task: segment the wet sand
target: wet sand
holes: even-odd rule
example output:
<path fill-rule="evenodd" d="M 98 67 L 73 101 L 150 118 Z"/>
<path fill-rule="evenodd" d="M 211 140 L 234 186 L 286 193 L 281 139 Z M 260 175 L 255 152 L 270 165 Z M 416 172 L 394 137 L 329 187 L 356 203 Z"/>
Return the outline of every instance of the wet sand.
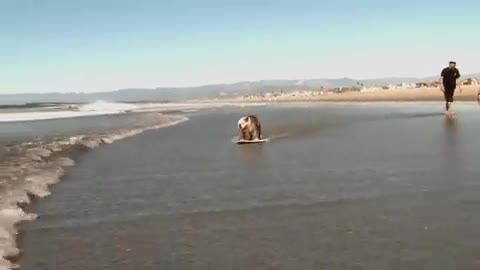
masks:
<path fill-rule="evenodd" d="M 448 119 L 441 113 L 441 104 L 419 104 L 391 104 L 284 105 L 248 109 L 263 120 L 266 134 L 275 137 L 271 142 L 259 145 L 239 146 L 231 143 L 236 121 L 247 109 L 224 109 L 192 115 L 190 121 L 169 128 L 152 131 L 104 147 L 83 156 L 64 181 L 54 187 L 53 195 L 35 204 L 32 210 L 40 215 L 39 220 L 21 225 L 20 245 L 24 251 L 18 262 L 26 269 L 345 269 L 475 269 L 480 267 L 480 170 L 478 166 L 480 147 L 478 143 L 480 108 L 474 104 L 458 104 L 456 120 Z"/>

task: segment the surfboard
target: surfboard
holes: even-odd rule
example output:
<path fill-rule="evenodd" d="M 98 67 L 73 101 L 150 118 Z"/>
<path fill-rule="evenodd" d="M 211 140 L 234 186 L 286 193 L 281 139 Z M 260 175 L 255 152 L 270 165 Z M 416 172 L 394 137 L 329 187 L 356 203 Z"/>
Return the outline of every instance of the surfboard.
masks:
<path fill-rule="evenodd" d="M 269 139 L 268 138 L 264 138 L 259 140 L 258 139 L 250 140 L 236 140 L 235 144 L 247 144 L 264 143 L 269 141 Z"/>

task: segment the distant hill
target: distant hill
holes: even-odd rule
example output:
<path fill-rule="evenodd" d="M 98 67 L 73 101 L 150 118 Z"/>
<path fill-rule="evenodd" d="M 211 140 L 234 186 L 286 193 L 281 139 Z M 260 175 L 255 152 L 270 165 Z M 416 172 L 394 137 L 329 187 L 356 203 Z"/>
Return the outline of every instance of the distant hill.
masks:
<path fill-rule="evenodd" d="M 349 78 L 327 79 L 289 80 L 267 80 L 248 82 L 247 81 L 230 84 L 217 84 L 194 87 L 174 88 L 136 89 L 137 88 L 124 89 L 108 92 L 86 93 L 55 93 L 33 94 L 0 95 L 0 105 L 18 104 L 44 102 L 91 102 L 96 100 L 134 102 L 137 101 L 154 101 L 163 102 L 202 98 L 212 98 L 222 96 L 226 96 L 243 95 L 265 93 L 273 91 L 312 90 L 318 90 L 322 88 L 329 89 L 340 87 L 350 87 L 361 84 L 368 86 L 378 86 L 405 83 L 414 83 L 424 81 L 432 81 L 439 77 L 419 78 L 400 78 L 386 78 L 363 80 L 357 80 Z M 480 73 L 476 74 L 463 75 L 464 78 L 471 77 L 480 77 Z"/>

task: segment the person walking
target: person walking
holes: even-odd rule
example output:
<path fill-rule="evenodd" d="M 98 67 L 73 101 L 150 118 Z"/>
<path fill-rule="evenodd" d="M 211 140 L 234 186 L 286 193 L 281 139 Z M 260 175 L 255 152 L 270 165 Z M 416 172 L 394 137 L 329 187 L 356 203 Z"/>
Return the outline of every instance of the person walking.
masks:
<path fill-rule="evenodd" d="M 446 109 L 445 113 L 450 114 L 455 113 L 451 110 L 451 106 L 454 100 L 453 98 L 454 96 L 455 90 L 457 86 L 457 79 L 461 76 L 459 71 L 456 67 L 456 61 L 450 61 L 449 66 L 443 69 L 441 73 L 441 80 L 440 78 L 441 90 L 443 91 L 446 104 Z"/>

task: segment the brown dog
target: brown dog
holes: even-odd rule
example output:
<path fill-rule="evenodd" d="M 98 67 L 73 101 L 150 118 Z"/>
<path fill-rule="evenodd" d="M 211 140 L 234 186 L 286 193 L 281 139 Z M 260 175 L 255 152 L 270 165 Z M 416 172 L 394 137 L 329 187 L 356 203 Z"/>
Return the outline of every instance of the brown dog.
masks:
<path fill-rule="evenodd" d="M 263 138 L 262 133 L 260 120 L 259 122 L 258 118 L 254 115 L 243 116 L 238 122 L 237 125 L 239 129 L 239 139 L 242 140 L 250 140 L 257 139 L 259 140 Z"/>

